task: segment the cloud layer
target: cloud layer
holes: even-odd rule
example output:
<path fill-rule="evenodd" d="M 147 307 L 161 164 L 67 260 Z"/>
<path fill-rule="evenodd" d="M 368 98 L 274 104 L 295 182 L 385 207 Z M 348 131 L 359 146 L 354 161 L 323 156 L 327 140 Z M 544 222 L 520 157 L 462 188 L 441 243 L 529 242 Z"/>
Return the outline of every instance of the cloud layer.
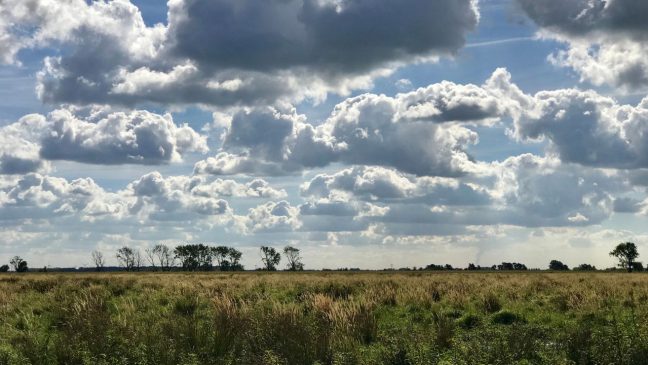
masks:
<path fill-rule="evenodd" d="M 52 5 L 46 0 L 10 1 L 0 9 L 0 27 L 5 35 L 0 40 L 0 61 L 15 62 L 19 49 L 44 47 L 61 43 L 66 52 L 45 59 L 45 66 L 39 75 L 38 93 L 41 99 L 49 103 L 116 103 L 132 105 L 142 102 L 171 104 L 242 105 L 273 103 L 278 100 L 322 99 L 330 92 L 346 94 L 351 90 L 369 86 L 374 77 L 387 74 L 400 65 L 454 53 L 464 45 L 467 34 L 476 28 L 479 17 L 476 0 L 405 1 L 381 0 L 377 3 L 364 1 L 274 0 L 263 2 L 220 0 L 216 1 L 198 0 L 169 1 L 168 24 L 149 27 L 144 22 L 138 8 L 125 0 L 87 3 L 82 0 L 71 0 Z"/>
<path fill-rule="evenodd" d="M 556 39 L 567 44 L 567 50 L 557 52 L 550 58 L 555 64 L 570 67 L 580 74 L 582 79 L 597 85 L 605 84 L 633 89 L 645 89 L 648 85 L 648 63 L 644 56 L 647 52 L 648 28 L 644 19 L 648 11 L 648 3 L 638 0 L 571 0 L 567 1 L 553 0 L 544 1 L 524 0 L 516 0 L 523 10 L 542 30 L 542 36 Z"/>
<path fill-rule="evenodd" d="M 76 116 L 73 109 L 62 109 L 54 110 L 46 116 L 38 114 L 27 115 L 17 122 L 2 128 L 0 138 L 5 141 L 0 148 L 0 171 L 5 174 L 34 172 L 42 170 L 48 161 L 61 160 L 104 165 L 129 164 L 139 164 L 154 165 L 180 161 L 184 153 L 193 152 L 206 153 L 208 150 L 206 137 L 199 134 L 185 124 L 179 126 L 175 124 L 170 114 L 160 115 L 145 111 L 114 112 L 104 108 L 99 108 L 82 117 Z"/>

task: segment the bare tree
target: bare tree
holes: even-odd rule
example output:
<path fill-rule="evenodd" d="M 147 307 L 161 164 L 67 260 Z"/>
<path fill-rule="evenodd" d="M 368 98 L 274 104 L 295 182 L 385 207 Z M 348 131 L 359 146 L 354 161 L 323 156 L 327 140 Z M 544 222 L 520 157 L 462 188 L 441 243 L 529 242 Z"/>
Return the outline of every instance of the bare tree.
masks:
<path fill-rule="evenodd" d="M 120 266 L 124 268 L 128 271 L 132 271 L 135 267 L 136 262 L 135 255 L 135 251 L 127 246 L 125 246 L 117 250 L 116 257 Z"/>
<path fill-rule="evenodd" d="M 304 265 L 301 260 L 302 260 L 299 249 L 291 246 L 286 246 L 283 251 L 287 261 L 288 261 L 287 266 L 288 271 L 303 271 Z"/>
<path fill-rule="evenodd" d="M 175 257 L 173 252 L 168 246 L 161 244 L 157 244 L 152 250 L 153 255 L 157 258 L 157 262 L 159 263 L 160 268 L 164 271 L 168 271 L 171 267 L 175 265 Z"/>
<path fill-rule="evenodd" d="M 144 259 L 141 254 L 139 250 L 135 250 L 134 253 L 134 266 L 135 270 L 139 271 L 144 265 Z"/>
<path fill-rule="evenodd" d="M 157 269 L 156 264 L 156 258 L 155 247 L 158 247 L 156 246 L 154 247 L 145 249 L 145 253 L 146 259 L 149 263 L 154 271 Z"/>
<path fill-rule="evenodd" d="M 103 255 L 99 250 L 96 250 L 92 252 L 91 256 L 94 264 L 96 268 L 96 271 L 103 271 L 103 270 L 105 266 L 105 259 Z"/>

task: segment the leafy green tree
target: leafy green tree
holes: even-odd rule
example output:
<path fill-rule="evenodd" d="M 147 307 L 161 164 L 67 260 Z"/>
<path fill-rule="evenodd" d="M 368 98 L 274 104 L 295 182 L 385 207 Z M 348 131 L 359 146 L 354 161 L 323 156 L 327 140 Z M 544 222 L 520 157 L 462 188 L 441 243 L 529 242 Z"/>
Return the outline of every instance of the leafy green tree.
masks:
<path fill-rule="evenodd" d="M 27 272 L 28 270 L 28 263 L 20 257 L 18 256 L 14 256 L 10 261 L 10 263 L 13 268 L 15 272 L 20 272 L 18 273 Z"/>
<path fill-rule="evenodd" d="M 242 257 L 242 253 L 238 250 L 234 248 L 223 246 L 213 247 L 212 250 L 213 256 L 217 263 L 219 271 L 238 271 L 243 270 L 243 266 L 240 264 L 240 260 Z"/>
<path fill-rule="evenodd" d="M 262 246 L 260 248 L 262 260 L 265 270 L 272 271 L 276 271 L 276 266 L 280 263 L 281 257 L 280 253 L 276 251 L 273 247 Z"/>
<path fill-rule="evenodd" d="M 286 246 L 283 251 L 287 261 L 288 261 L 287 266 L 288 271 L 303 271 L 304 267 L 300 253 L 300 249 L 290 246 Z"/>
<path fill-rule="evenodd" d="M 569 269 L 568 265 L 565 264 L 558 260 L 551 260 L 549 267 L 550 270 L 558 271 L 562 271 L 569 270 Z"/>
<path fill-rule="evenodd" d="M 222 271 L 226 271 L 225 268 L 229 263 L 227 259 L 228 257 L 230 248 L 225 246 L 219 246 L 211 248 L 213 257 L 216 262 L 217 266 L 218 269 Z"/>
<path fill-rule="evenodd" d="M 213 252 L 211 248 L 202 244 L 188 244 L 177 246 L 174 250 L 176 257 L 180 262 L 184 271 L 196 271 L 198 270 L 207 271 L 212 268 L 213 256 Z"/>
<path fill-rule="evenodd" d="M 9 270 L 9 265 L 5 265 L 7 264 L 0 266 L 0 272 L 8 272 Z"/>
<path fill-rule="evenodd" d="M 242 252 L 234 248 L 228 248 L 227 258 L 224 263 L 225 265 L 225 271 L 240 271 L 244 269 L 240 262 L 242 256 Z"/>
<path fill-rule="evenodd" d="M 619 261 L 619 267 L 626 269 L 628 272 L 632 272 L 635 265 L 635 259 L 639 257 L 639 254 L 635 243 L 631 242 L 625 242 L 617 245 L 610 253 L 611 256 L 616 257 Z"/>

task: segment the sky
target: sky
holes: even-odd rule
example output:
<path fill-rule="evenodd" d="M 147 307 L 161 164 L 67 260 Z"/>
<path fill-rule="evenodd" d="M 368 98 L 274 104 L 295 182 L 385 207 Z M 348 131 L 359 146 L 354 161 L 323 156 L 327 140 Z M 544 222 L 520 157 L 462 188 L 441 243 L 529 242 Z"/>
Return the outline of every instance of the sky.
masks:
<path fill-rule="evenodd" d="M 587 262 L 601 268 L 615 265 L 608 253 L 618 242 L 633 241 L 648 256 L 648 52 L 648 2 L 635 0 L 171 0 L 1 0 L 0 11 L 0 262 L 20 254 L 32 267 L 91 266 L 90 253 L 99 249 L 115 265 L 114 252 L 124 245 L 144 250 L 158 244 L 199 243 L 234 246 L 243 252 L 243 263 L 249 270 L 260 266 L 259 245 L 299 247 L 307 268 L 359 267 L 369 269 L 449 264 L 462 268 L 471 263 L 488 266 L 510 260 L 543 269 L 554 258 L 572 266 Z"/>

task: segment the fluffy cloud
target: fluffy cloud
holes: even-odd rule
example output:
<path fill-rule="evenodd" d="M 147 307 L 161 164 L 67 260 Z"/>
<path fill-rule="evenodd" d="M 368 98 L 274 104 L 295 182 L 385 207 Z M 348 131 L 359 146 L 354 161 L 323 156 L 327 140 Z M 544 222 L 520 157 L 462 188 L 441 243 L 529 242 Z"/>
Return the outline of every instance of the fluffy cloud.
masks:
<path fill-rule="evenodd" d="M 147 217 L 153 220 L 164 221 L 168 220 L 177 221 L 185 220 L 190 221 L 196 219 L 195 215 L 213 216 L 225 214 L 230 210 L 228 202 L 208 193 L 208 189 L 199 194 L 192 194 L 193 187 L 200 184 L 200 180 L 182 176 L 165 179 L 158 173 L 150 173 L 133 182 L 128 188 L 138 200 L 131 209 L 132 213 Z"/>
<path fill-rule="evenodd" d="M 199 176 L 174 176 L 165 178 L 158 171 L 146 175 L 130 184 L 126 190 L 125 194 L 134 196 L 137 200 L 131 211 L 136 214 L 156 220 L 179 220 L 191 218 L 192 213 L 207 216 L 221 215 L 232 213 L 228 203 L 224 198 L 258 198 L 273 199 L 282 198 L 287 195 L 285 191 L 272 188 L 265 180 L 256 179 L 244 184 L 231 180 L 216 179 L 211 181 Z"/>
<path fill-rule="evenodd" d="M 558 159 L 527 154 L 508 158 L 502 162 L 495 162 L 485 165 L 480 175 L 467 176 L 460 179 L 417 177 L 378 167 L 357 167 L 343 170 L 333 174 L 320 174 L 302 186 L 302 194 L 309 202 L 301 206 L 301 213 L 305 216 L 315 215 L 327 219 L 327 216 L 350 217 L 365 224 L 381 224 L 388 234 L 407 235 L 450 235 L 465 233 L 468 226 L 486 226 L 509 225 L 527 227 L 562 226 L 583 226 L 597 224 L 608 218 L 615 210 L 619 212 L 624 197 L 614 198 L 632 190 L 622 174 L 562 163 Z"/>
<path fill-rule="evenodd" d="M 3 128 L 0 138 L 4 143 L 0 150 L 0 171 L 5 174 L 30 172 L 42 169 L 46 163 L 39 160 L 63 160 L 97 164 L 161 164 L 181 160 L 182 154 L 189 152 L 208 152 L 206 137 L 202 136 L 186 125 L 177 126 L 170 115 L 159 115 L 146 111 L 112 112 L 107 109 L 96 110 L 87 117 L 83 118 L 77 117 L 71 109 L 58 109 L 45 116 L 37 114 L 25 116 L 15 123 Z"/>
<path fill-rule="evenodd" d="M 557 53 L 550 58 L 555 64 L 571 67 L 581 75 L 582 79 L 600 85 L 604 83 L 631 88 L 645 88 L 648 84 L 648 63 L 644 56 L 648 51 L 645 44 L 648 37 L 648 27 L 645 21 L 645 15 L 648 11 L 648 3 L 638 0 L 571 0 L 567 1 L 555 0 L 544 1 L 524 0 L 517 0 L 526 14 L 543 29 L 542 35 L 568 43 L 568 49 Z"/>
<path fill-rule="evenodd" d="M 272 187 L 265 180 L 257 179 L 243 183 L 232 180 L 212 179 L 196 176 L 173 176 L 165 177 L 156 171 L 145 175 L 130 183 L 124 189 L 113 192 L 106 191 L 89 178 L 72 180 L 32 173 L 22 176 L 5 176 L 0 178 L 0 225 L 20 225 L 28 223 L 32 224 L 40 220 L 46 224 L 57 222 L 61 230 L 73 229 L 82 223 L 91 229 L 102 230 L 106 228 L 92 223 L 110 222 L 112 229 L 134 233 L 134 227 L 146 227 L 155 222 L 163 221 L 170 226 L 192 222 L 208 221 L 218 225 L 226 225 L 232 217 L 233 212 L 227 199 L 280 199 L 286 197 L 286 192 Z"/>
<path fill-rule="evenodd" d="M 548 157 L 543 158 L 528 154 L 512 157 L 494 165 L 498 178 L 493 193 L 497 198 L 500 210 L 504 213 L 505 223 L 523 226 L 542 226 L 587 225 L 599 223 L 610 216 L 613 211 L 614 200 L 613 195 L 625 192 L 629 188 L 625 179 L 617 173 L 602 170 L 592 169 L 570 164 L 565 164 L 554 158 Z"/>
<path fill-rule="evenodd" d="M 269 202 L 250 209 L 247 215 L 238 217 L 238 228 L 241 233 L 266 233 L 291 232 L 301 227 L 302 223 L 299 218 L 299 208 L 292 206 L 288 201 L 280 201 L 278 202 Z"/>
<path fill-rule="evenodd" d="M 592 91 L 583 91 L 572 89 L 539 92 L 534 97 L 534 107 L 524 112 L 515 124 L 515 135 L 522 140 L 540 140 L 547 137 L 551 142 L 550 147 L 564 162 L 573 162 L 588 166 L 624 169 L 648 168 L 648 97 L 635 106 L 618 104 L 615 100 Z"/>
<path fill-rule="evenodd" d="M 90 220 L 100 216 L 123 217 L 128 214 L 128 203 L 116 194 L 106 192 L 91 179 L 87 178 L 69 181 L 65 179 L 41 175 L 34 172 L 18 178 L 3 179 L 0 188 L 0 219 L 21 222 L 26 219 L 30 221 L 57 217 L 74 216 Z"/>
<path fill-rule="evenodd" d="M 325 174 L 318 175 L 308 182 L 302 185 L 302 196 L 318 198 L 329 198 L 334 197 L 341 193 L 348 193 L 359 200 L 375 202 L 424 203 L 432 205 L 484 205 L 489 203 L 491 199 L 489 192 L 475 184 L 467 184 L 450 178 L 422 177 L 408 176 L 392 169 L 362 166 L 343 170 L 331 175 Z"/>
<path fill-rule="evenodd" d="M 466 35 L 476 27 L 479 17 L 476 0 L 405 1 L 383 0 L 379 3 L 354 0 L 332 1 L 310 0 L 273 0 L 264 2 L 221 0 L 176 0 L 168 2 L 168 25 L 146 26 L 137 7 L 125 0 L 87 2 L 82 0 L 70 0 L 54 3 L 47 0 L 9 1 L 0 6 L 0 60 L 13 63 L 20 48 L 45 47 L 54 43 L 66 46 L 60 55 L 48 57 L 39 76 L 38 93 L 42 100 L 52 103 L 119 103 L 132 105 L 141 102 L 225 105 L 273 103 L 278 100 L 322 99 L 330 92 L 345 94 L 351 90 L 370 86 L 373 78 L 388 74 L 401 65 L 453 54 L 464 45 Z"/>
<path fill-rule="evenodd" d="M 39 155 L 40 147 L 38 143 L 39 137 L 45 127 L 44 119 L 31 116 L 27 116 L 15 123 L 0 128 L 0 175 L 17 175 L 26 174 L 32 172 L 46 172 L 49 168 L 49 164 L 41 159 Z"/>
<path fill-rule="evenodd" d="M 316 126 L 309 124 L 304 116 L 296 113 L 294 109 L 258 108 L 239 112 L 232 117 L 223 138 L 223 150 L 214 157 L 196 164 L 196 172 L 216 174 L 258 174 L 277 175 L 294 173 L 306 168 L 323 167 L 335 162 L 393 167 L 401 171 L 422 176 L 462 176 L 475 165 L 466 151 L 468 146 L 478 142 L 478 135 L 467 126 L 479 124 L 489 125 L 520 108 L 517 99 L 501 97 L 504 92 L 497 83 L 508 74 L 498 69 L 483 86 L 457 84 L 444 82 L 392 97 L 383 95 L 367 94 L 347 99 L 336 106 L 330 116 L 323 124 Z"/>

